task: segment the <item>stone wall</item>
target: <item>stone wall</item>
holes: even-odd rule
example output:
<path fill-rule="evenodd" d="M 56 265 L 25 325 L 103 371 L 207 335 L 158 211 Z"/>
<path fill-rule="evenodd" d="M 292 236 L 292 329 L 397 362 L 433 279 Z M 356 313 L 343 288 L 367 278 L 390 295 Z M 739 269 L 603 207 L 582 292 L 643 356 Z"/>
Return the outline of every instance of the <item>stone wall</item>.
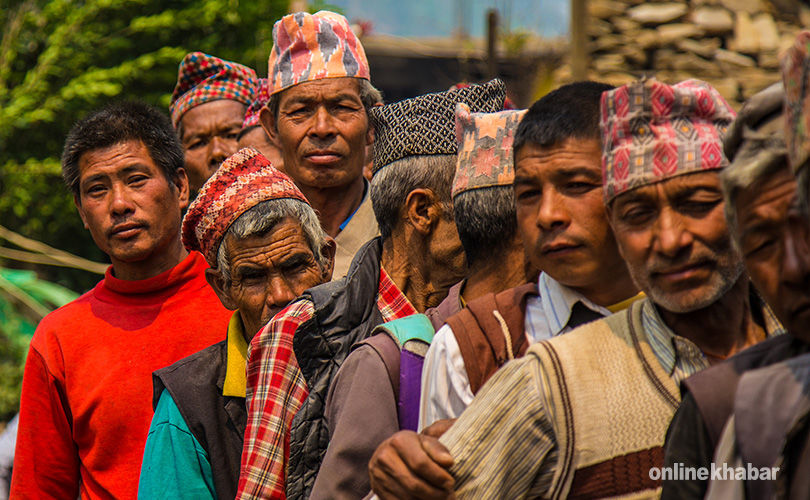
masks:
<path fill-rule="evenodd" d="M 792 43 L 798 31 L 810 23 L 810 11 L 796 0 L 671 0 L 667 1 L 633 0 L 588 0 L 588 31 L 590 39 L 590 78 L 620 85 L 644 75 L 655 75 L 659 80 L 674 83 L 689 78 L 703 79 L 714 85 L 735 107 L 760 90 L 780 79 L 778 53 Z M 571 80 L 566 68 L 561 69 L 558 81 Z"/>

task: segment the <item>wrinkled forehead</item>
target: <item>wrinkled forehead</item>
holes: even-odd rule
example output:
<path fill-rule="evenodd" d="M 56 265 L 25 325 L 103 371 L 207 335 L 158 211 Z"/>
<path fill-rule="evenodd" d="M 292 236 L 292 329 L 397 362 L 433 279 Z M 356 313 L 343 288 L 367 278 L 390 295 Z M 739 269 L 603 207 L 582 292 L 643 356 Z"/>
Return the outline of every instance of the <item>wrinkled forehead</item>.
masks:
<path fill-rule="evenodd" d="M 700 192 L 711 192 L 722 193 L 722 187 L 720 177 L 720 170 L 706 170 L 708 171 L 689 172 L 674 176 L 661 181 L 645 185 L 632 189 L 617 196 L 607 206 L 617 207 L 632 202 L 644 202 L 656 204 L 664 204 Z"/>

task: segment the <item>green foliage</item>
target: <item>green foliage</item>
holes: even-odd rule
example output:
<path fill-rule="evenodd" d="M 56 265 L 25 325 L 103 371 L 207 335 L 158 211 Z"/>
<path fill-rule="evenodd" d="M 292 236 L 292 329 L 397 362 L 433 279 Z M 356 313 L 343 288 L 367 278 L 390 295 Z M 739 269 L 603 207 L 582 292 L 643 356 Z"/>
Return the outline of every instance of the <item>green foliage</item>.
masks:
<path fill-rule="evenodd" d="M 95 261 L 106 261 L 84 229 L 73 205 L 72 197 L 61 181 L 59 160 L 64 138 L 72 124 L 94 109 L 113 100 L 138 97 L 167 110 L 176 77 L 178 64 L 186 53 L 199 50 L 254 67 L 260 75 L 266 75 L 274 22 L 285 12 L 288 1 L 205 0 L 2 0 L 0 11 L 0 175 L 0 218 L 5 226 L 26 236 Z M 80 291 L 88 290 L 99 277 L 80 271 L 56 268 L 41 270 L 45 277 Z"/>
<path fill-rule="evenodd" d="M 167 110 L 176 79 L 178 64 L 187 52 L 201 51 L 254 67 L 261 76 L 266 75 L 274 22 L 286 12 L 287 0 L 211 0 L 0 0 L 0 179 L 0 219 L 2 225 L 25 236 L 94 261 L 107 262 L 81 224 L 70 193 L 61 180 L 60 161 L 64 138 L 72 125 L 90 111 L 114 100 L 139 98 Z M 20 333 L 32 327 L 18 311 L 20 304 L 0 299 L 0 421 L 13 409 L 18 393 L 26 342 L 20 343 Z M 35 266 L 40 277 L 79 292 L 89 290 L 99 279 L 98 275 L 69 268 Z M 22 265 L 12 261 L 2 261 L 0 265 L 9 267 Z"/>

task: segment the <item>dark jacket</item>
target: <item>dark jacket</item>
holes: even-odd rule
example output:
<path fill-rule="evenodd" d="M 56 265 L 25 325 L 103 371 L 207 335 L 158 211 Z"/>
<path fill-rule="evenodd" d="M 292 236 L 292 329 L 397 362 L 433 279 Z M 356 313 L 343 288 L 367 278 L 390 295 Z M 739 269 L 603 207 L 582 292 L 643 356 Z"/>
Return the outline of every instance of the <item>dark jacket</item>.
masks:
<path fill-rule="evenodd" d="M 247 420 L 245 398 L 222 396 L 227 364 L 226 358 L 227 342 L 222 341 L 153 373 L 153 406 L 156 406 L 163 389 L 167 389 L 192 433 L 209 456 L 217 498 L 232 500 L 236 495 L 239 480 L 241 456 Z"/>
<path fill-rule="evenodd" d="M 379 286 L 380 266 L 382 243 L 379 237 L 370 241 L 359 250 L 352 263 L 348 273 L 344 278 L 312 288 L 302 295 L 313 302 L 315 312 L 312 319 L 302 324 L 294 334 L 293 348 L 300 368 L 309 389 L 309 395 L 294 418 L 290 429 L 290 452 L 286 490 L 288 499 L 305 499 L 309 497 L 329 442 L 329 431 L 324 417 L 326 397 L 332 380 L 354 344 L 368 338 L 375 327 L 384 322 L 376 301 Z"/>

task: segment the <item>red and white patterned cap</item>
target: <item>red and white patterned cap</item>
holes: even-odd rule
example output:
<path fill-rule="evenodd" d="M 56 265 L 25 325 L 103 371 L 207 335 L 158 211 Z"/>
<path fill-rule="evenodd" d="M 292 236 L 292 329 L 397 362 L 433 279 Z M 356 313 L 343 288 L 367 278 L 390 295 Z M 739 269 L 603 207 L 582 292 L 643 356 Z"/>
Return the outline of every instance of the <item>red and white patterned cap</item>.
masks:
<path fill-rule="evenodd" d="M 515 175 L 512 146 L 518 125 L 527 110 L 511 110 L 492 113 L 471 113 L 469 105 L 459 102 L 456 106 L 456 136 L 459 144 L 457 168 L 452 187 L 452 197 L 472 189 L 512 185 Z"/>
<path fill-rule="evenodd" d="M 226 99 L 234 100 L 249 106 L 255 96 L 258 79 L 254 70 L 243 65 L 199 52 L 194 52 L 185 56 L 179 66 L 177 83 L 171 98 L 170 108 L 172 123 L 177 128 L 181 118 L 188 110 L 198 105 L 215 100 Z"/>
<path fill-rule="evenodd" d="M 603 93 L 601 100 L 601 124 L 603 147 L 602 169 L 606 204 L 624 192 L 684 174 L 726 167 L 729 163 L 723 151 L 723 139 L 736 114 L 719 92 L 708 84 L 698 80 L 688 80 L 671 86 L 653 79 L 643 79 Z"/>
<path fill-rule="evenodd" d="M 243 129 L 253 126 L 259 125 L 259 114 L 262 108 L 266 105 L 269 100 L 269 94 L 268 87 L 269 81 L 265 78 L 260 78 L 258 81 L 257 92 L 254 100 L 248 107 L 242 126 Z"/>
<path fill-rule="evenodd" d="M 785 95 L 785 138 L 791 166 L 796 172 L 805 165 L 810 157 L 810 90 L 810 37 L 810 31 L 803 31 L 798 35 L 794 44 L 786 53 L 781 63 L 783 76 Z"/>
<path fill-rule="evenodd" d="M 273 26 L 273 46 L 268 61 L 270 88 L 270 96 L 289 87 L 303 82 L 328 78 L 353 77 L 370 80 L 369 64 L 364 49 L 344 16 L 324 10 L 313 14 L 299 12 L 285 16 Z"/>
<path fill-rule="evenodd" d="M 190 251 L 196 250 L 201 252 L 210 266 L 216 268 L 219 247 L 229 227 L 245 212 L 259 203 L 275 199 L 290 198 L 310 204 L 288 176 L 274 168 L 270 161 L 253 148 L 244 148 L 225 160 L 216 172 L 209 178 L 188 210 L 182 222 L 182 238 L 184 246 Z"/>

